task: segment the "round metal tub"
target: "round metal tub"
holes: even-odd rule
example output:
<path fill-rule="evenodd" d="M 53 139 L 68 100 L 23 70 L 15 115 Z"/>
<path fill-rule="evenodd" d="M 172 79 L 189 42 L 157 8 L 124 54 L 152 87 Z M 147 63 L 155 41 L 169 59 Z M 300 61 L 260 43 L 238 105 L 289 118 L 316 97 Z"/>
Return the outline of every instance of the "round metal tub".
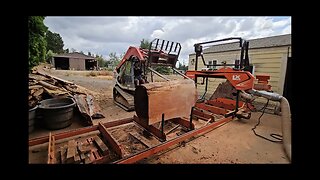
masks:
<path fill-rule="evenodd" d="M 74 100 L 70 98 L 52 98 L 54 99 L 49 99 L 41 101 L 39 107 L 40 110 L 43 117 L 43 121 L 42 124 L 43 124 L 45 128 L 52 129 L 61 129 L 70 126 L 72 123 L 73 111 L 75 104 L 76 104 Z"/>
<path fill-rule="evenodd" d="M 36 114 L 36 109 L 39 107 L 37 106 L 33 107 L 35 108 L 29 109 L 29 133 L 33 131 L 34 129 L 35 120 Z"/>

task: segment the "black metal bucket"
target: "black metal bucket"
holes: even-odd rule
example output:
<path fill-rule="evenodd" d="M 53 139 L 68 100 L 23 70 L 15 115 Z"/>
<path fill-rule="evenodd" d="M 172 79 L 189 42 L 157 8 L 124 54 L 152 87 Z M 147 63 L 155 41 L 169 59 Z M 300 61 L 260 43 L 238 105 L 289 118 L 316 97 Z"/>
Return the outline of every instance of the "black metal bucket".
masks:
<path fill-rule="evenodd" d="M 43 119 L 42 124 L 43 124 L 45 128 L 52 129 L 61 129 L 69 126 L 72 124 L 73 112 L 74 107 L 76 103 L 75 102 L 72 98 L 52 98 L 54 99 L 49 99 L 41 101 L 39 107 L 43 116 Z"/>
<path fill-rule="evenodd" d="M 36 113 L 36 109 L 39 107 L 37 106 L 33 107 L 35 108 L 29 109 L 29 133 L 31 133 L 34 129 L 35 121 Z"/>

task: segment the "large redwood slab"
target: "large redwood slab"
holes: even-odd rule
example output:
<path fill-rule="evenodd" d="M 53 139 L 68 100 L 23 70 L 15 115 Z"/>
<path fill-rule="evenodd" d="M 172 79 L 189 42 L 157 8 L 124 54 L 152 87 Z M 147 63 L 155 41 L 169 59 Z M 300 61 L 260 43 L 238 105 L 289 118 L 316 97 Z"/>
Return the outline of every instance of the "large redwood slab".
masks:
<path fill-rule="evenodd" d="M 162 121 L 162 115 L 164 112 L 164 119 L 166 120 L 179 117 L 189 117 L 190 115 L 192 106 L 194 106 L 197 98 L 196 89 L 194 81 L 187 79 L 183 80 L 175 80 L 164 82 L 155 82 L 141 85 L 136 88 L 135 93 L 134 101 L 136 114 L 141 120 L 145 121 L 149 125 Z"/>

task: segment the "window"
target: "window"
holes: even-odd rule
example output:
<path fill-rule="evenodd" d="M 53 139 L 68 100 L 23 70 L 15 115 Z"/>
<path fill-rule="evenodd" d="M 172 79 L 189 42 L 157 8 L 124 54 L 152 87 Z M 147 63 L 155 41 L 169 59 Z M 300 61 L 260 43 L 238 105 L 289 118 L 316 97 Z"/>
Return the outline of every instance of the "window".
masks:
<path fill-rule="evenodd" d="M 194 65 L 194 61 L 196 60 L 192 59 L 191 61 L 191 65 Z"/>
<path fill-rule="evenodd" d="M 209 61 L 208 62 L 207 68 L 212 69 L 210 70 L 215 70 L 216 68 L 216 66 L 213 66 L 217 64 L 217 60 L 211 60 Z"/>

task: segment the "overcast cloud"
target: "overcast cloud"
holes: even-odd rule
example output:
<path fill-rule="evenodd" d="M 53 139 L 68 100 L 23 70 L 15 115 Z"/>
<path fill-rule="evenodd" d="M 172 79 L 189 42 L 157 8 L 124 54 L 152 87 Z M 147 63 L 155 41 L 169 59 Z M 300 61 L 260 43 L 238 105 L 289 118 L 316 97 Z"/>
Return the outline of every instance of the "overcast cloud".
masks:
<path fill-rule="evenodd" d="M 230 37 L 241 37 L 247 39 L 252 39 L 291 33 L 291 17 L 286 16 L 276 17 L 230 17 L 232 16 L 222 17 L 217 16 L 207 17 L 203 16 L 199 17 L 186 16 L 188 17 L 165 17 L 167 16 L 155 17 L 144 16 L 140 17 L 127 16 L 117 17 L 113 16 L 107 17 L 59 17 L 47 16 L 44 21 L 45 25 L 49 27 L 49 30 L 60 34 L 64 42 L 64 49 L 68 48 L 72 48 L 85 53 L 90 52 L 94 54 L 102 54 L 105 59 L 108 59 L 108 55 L 112 52 L 119 54 L 126 52 L 129 46 L 139 46 L 142 39 L 147 39 L 150 41 L 156 38 L 164 39 L 171 41 L 180 42 L 182 47 L 179 62 L 186 64 L 188 63 L 188 55 L 194 52 L 193 45 L 196 43 Z"/>

